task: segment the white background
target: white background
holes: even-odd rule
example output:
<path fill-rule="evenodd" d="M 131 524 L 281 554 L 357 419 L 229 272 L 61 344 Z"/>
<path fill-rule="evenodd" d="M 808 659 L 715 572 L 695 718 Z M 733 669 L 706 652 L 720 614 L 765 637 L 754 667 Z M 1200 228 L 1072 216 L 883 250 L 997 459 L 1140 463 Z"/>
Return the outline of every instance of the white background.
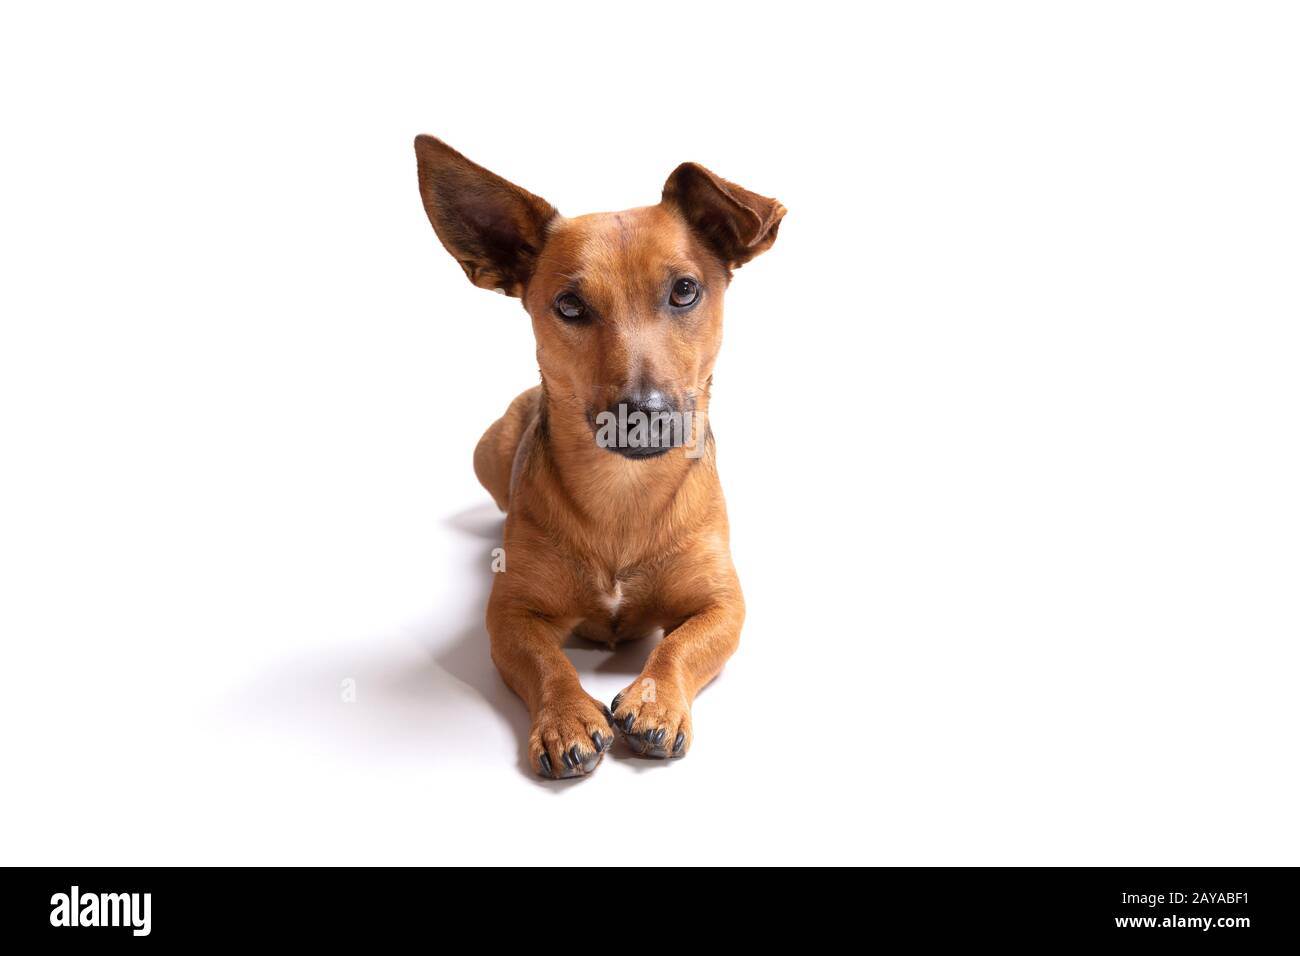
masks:
<path fill-rule="evenodd" d="M 7 7 L 0 26 L 2 339 L 0 343 L 3 853 L 4 863 L 804 863 L 1295 864 L 1299 859 L 1296 691 L 1300 613 L 1300 330 L 1300 30 L 1286 4 L 798 4 L 360 5 L 228 4 Z M 482 619 L 500 521 L 470 470 L 478 435 L 536 375 L 530 326 L 518 303 L 474 289 L 435 241 L 418 199 L 411 138 L 428 131 L 572 214 L 653 203 L 673 166 L 694 159 L 790 208 L 775 248 L 736 274 L 712 414 L 749 616 L 738 656 L 696 703 L 694 750 L 672 766 L 615 756 L 578 784 L 535 781 L 521 762 L 526 715 L 491 669 Z M 588 689 L 606 700 L 638 670 L 645 647 L 614 655 L 573 649 Z M 342 680 L 356 681 L 357 703 L 340 702 Z"/>

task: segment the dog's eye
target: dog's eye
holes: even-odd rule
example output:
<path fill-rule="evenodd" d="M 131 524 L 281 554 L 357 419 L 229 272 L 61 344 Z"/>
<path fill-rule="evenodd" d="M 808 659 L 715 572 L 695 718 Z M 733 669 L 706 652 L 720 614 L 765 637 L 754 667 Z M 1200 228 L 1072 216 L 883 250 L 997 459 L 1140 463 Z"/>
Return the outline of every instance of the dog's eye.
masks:
<path fill-rule="evenodd" d="M 565 293 L 557 298 L 555 305 L 555 310 L 564 320 L 575 321 L 582 318 L 586 312 L 585 303 L 576 295 L 572 293 Z"/>
<path fill-rule="evenodd" d="M 683 278 L 675 281 L 670 294 L 670 302 L 674 307 L 682 308 L 692 305 L 699 297 L 699 286 L 693 279 Z"/>

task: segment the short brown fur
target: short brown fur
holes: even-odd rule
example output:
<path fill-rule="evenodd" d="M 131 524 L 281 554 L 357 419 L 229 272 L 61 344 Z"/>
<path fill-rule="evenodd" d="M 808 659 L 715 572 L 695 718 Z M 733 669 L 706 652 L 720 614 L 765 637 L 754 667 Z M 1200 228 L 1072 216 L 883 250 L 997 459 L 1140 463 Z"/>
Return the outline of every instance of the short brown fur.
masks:
<path fill-rule="evenodd" d="M 422 196 L 435 233 L 475 284 L 520 297 L 532 318 L 542 383 L 518 396 L 479 441 L 473 460 L 477 477 L 507 515 L 504 534 L 505 572 L 496 575 L 487 614 L 493 661 L 532 714 L 528 759 L 544 777 L 581 776 L 593 770 L 619 731 L 637 754 L 682 757 L 692 744 L 691 705 L 698 691 L 717 675 L 738 644 L 745 606 L 729 552 L 727 519 L 708 421 L 709 390 L 722 335 L 722 298 L 734 270 L 774 242 L 785 208 L 687 162 L 670 175 L 660 204 L 621 212 L 564 218 L 542 199 L 484 170 L 431 136 L 415 140 Z M 693 416 L 696 451 L 676 446 L 651 457 L 630 458 L 597 444 L 592 416 L 634 391 L 652 389 Z M 660 631 L 665 635 L 650 653 L 639 676 L 615 700 L 612 713 L 586 693 L 562 647 L 570 634 L 611 645 Z M 665 293 L 684 275 L 696 283 L 700 298 L 690 310 L 675 310 Z M 581 293 L 585 319 L 574 323 L 557 314 L 556 301 L 565 292 Z"/>

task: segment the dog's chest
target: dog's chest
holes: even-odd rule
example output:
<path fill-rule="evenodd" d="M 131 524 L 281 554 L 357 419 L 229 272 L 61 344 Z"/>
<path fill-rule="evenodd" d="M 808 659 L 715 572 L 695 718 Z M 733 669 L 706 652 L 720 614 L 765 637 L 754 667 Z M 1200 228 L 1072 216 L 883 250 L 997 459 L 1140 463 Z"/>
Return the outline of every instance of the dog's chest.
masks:
<path fill-rule="evenodd" d="M 651 618 L 647 605 L 645 584 L 635 576 L 623 577 L 615 577 L 594 583 L 586 615 L 575 631 L 578 636 L 601 643 L 612 643 L 644 637 L 655 631 L 658 625 Z"/>
<path fill-rule="evenodd" d="M 613 586 L 608 593 L 600 595 L 598 598 L 600 602 L 608 611 L 612 619 L 616 618 L 624 600 L 623 588 L 623 584 L 621 580 L 615 579 Z"/>

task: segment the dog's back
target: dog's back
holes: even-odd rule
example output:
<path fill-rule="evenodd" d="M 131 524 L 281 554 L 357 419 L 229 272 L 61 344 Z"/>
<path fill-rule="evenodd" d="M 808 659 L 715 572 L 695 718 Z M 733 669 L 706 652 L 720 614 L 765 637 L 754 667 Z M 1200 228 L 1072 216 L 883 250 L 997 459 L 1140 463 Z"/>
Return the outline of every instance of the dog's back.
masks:
<path fill-rule="evenodd" d="M 474 469 L 478 479 L 502 511 L 508 511 L 511 488 L 519 465 L 524 459 L 536 428 L 543 388 L 539 385 L 524 392 L 513 400 L 504 415 L 488 428 L 476 447 L 474 455 Z"/>

